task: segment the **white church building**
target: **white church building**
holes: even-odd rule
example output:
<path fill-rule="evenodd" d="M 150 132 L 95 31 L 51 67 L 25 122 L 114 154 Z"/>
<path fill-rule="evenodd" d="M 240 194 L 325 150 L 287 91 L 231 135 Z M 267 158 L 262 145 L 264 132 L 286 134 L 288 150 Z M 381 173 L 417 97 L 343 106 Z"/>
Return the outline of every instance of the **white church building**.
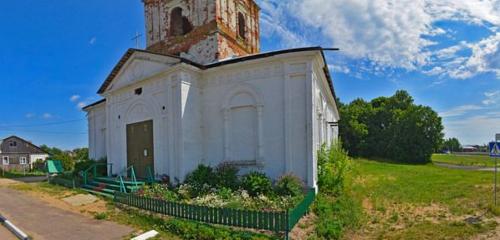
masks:
<path fill-rule="evenodd" d="M 89 145 L 90 157 L 94 159 L 107 158 L 108 163 L 113 163 L 113 174 L 119 174 L 129 166 L 133 166 L 139 177 L 146 177 L 146 168 L 150 166 L 157 178 L 165 175 L 180 181 L 200 164 L 215 166 L 221 163 L 230 163 L 240 167 L 243 173 L 250 171 L 260 171 L 275 179 L 282 175 L 290 173 L 302 178 L 308 186 L 315 187 L 317 179 L 317 151 L 322 143 L 329 142 L 337 138 L 339 116 L 334 89 L 322 48 L 316 47 L 284 50 L 260 54 L 259 29 L 259 8 L 253 0 L 143 0 L 145 6 L 147 50 L 129 49 L 97 92 L 104 99 L 84 108 L 88 116 Z"/>

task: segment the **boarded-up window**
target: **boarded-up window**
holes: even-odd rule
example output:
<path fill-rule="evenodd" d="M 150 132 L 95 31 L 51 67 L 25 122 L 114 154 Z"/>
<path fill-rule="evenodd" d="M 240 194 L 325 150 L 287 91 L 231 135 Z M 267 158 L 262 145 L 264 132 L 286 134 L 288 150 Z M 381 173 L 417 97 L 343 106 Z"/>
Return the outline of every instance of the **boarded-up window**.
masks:
<path fill-rule="evenodd" d="M 238 12 L 238 34 L 240 38 L 246 39 L 246 23 L 244 15 L 240 12 L 239 14 Z"/>
<path fill-rule="evenodd" d="M 170 18 L 170 35 L 173 36 L 181 36 L 186 34 L 192 31 L 192 26 L 187 17 L 183 16 L 183 12 L 182 8 L 178 7 L 172 10 Z"/>
<path fill-rule="evenodd" d="M 233 159 L 237 161 L 254 161 L 258 158 L 256 157 L 257 151 L 257 115 L 256 108 L 252 106 L 247 107 L 243 107 L 233 108 L 231 111 L 231 115 L 232 121 L 230 133 L 231 133 L 231 148 L 233 155 Z"/>

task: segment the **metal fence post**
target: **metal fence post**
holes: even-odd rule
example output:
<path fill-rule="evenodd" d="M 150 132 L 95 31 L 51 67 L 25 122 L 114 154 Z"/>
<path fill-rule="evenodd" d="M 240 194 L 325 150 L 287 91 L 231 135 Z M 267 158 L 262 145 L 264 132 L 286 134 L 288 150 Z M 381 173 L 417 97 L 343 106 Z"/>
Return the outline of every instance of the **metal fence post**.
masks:
<path fill-rule="evenodd" d="M 290 223 L 289 220 L 290 222 L 289 215 L 289 211 L 287 208 L 286 213 L 286 217 L 285 215 L 286 220 L 285 233 L 285 240 L 289 240 Z"/>

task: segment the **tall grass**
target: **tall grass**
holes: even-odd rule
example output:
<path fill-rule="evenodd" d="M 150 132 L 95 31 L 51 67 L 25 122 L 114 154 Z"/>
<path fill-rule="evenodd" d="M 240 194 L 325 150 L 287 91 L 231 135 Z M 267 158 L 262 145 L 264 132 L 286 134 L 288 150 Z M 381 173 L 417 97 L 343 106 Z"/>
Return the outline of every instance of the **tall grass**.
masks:
<path fill-rule="evenodd" d="M 341 239 L 346 230 L 355 228 L 359 226 L 363 211 L 362 210 L 361 203 L 352 197 L 347 181 L 353 166 L 352 161 L 345 150 L 343 149 L 340 141 L 337 141 L 328 146 L 325 143 L 318 152 L 318 184 L 320 192 L 316 200 L 314 207 L 314 211 L 318 218 L 316 225 L 316 234 L 315 238 L 320 239 Z"/>

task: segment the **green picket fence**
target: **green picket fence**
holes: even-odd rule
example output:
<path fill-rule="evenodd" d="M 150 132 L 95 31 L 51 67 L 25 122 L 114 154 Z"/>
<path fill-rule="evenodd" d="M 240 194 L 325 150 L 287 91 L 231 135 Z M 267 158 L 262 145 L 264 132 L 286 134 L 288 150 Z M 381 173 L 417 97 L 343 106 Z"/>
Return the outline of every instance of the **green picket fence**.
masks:
<path fill-rule="evenodd" d="M 55 176 L 57 177 L 50 177 L 48 181 L 52 184 L 57 185 L 63 186 L 69 188 L 74 188 L 72 189 L 79 187 L 80 184 L 79 183 L 75 178 L 71 179 L 70 179 L 59 177 Z"/>
<path fill-rule="evenodd" d="M 308 213 L 310 207 L 314 201 L 315 199 L 316 193 L 314 189 L 310 189 L 312 190 L 309 190 L 304 199 L 301 203 L 300 203 L 294 208 L 288 211 L 288 229 L 293 229 L 294 226 L 299 222 L 302 217 Z"/>
<path fill-rule="evenodd" d="M 122 193 L 117 191 L 114 195 L 114 201 L 123 204 L 149 211 L 165 215 L 213 224 L 217 224 L 229 226 L 267 230 L 278 232 L 284 232 L 288 235 L 289 232 L 307 212 L 315 197 L 315 191 L 310 189 L 304 199 L 296 208 L 285 211 L 268 212 L 243 210 L 227 208 L 216 208 L 203 206 L 191 205 L 143 197 L 132 194 Z"/>

